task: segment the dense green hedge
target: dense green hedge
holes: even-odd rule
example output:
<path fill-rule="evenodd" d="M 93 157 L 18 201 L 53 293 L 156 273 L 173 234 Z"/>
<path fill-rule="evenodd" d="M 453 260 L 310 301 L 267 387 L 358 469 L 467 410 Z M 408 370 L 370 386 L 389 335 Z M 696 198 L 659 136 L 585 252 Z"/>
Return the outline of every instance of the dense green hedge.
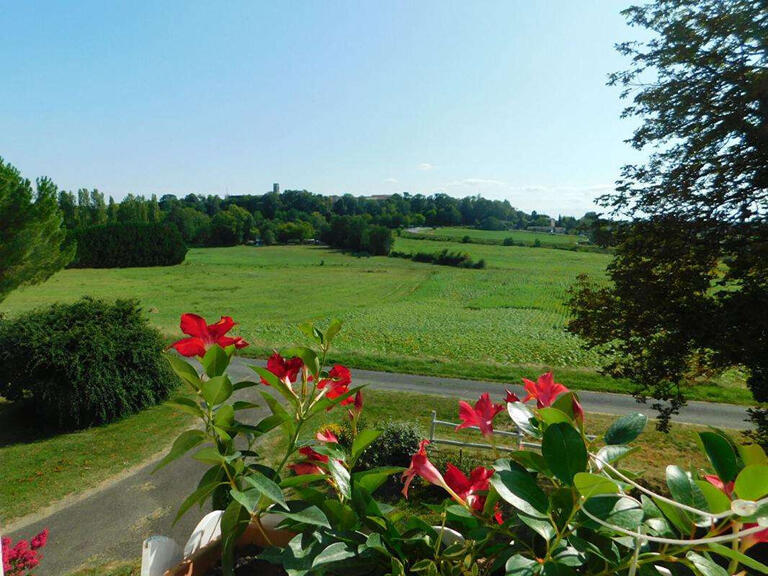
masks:
<path fill-rule="evenodd" d="M 0 320 L 0 395 L 14 401 L 29 402 L 30 415 L 38 416 L 43 426 L 64 429 L 74 429 L 105 423 L 135 412 L 163 400 L 178 381 L 162 354 L 164 342 L 160 333 L 151 326 L 134 301 L 107 302 L 85 298 L 72 304 L 58 304 L 26 314 L 12 320 Z"/>
<path fill-rule="evenodd" d="M 421 252 L 411 253 L 395 251 L 390 252 L 391 257 L 410 259 L 417 262 L 456 267 L 463 268 L 482 269 L 486 267 L 486 263 L 484 259 L 475 262 L 467 252 L 456 252 L 443 249 L 442 251 L 433 253 Z"/>
<path fill-rule="evenodd" d="M 77 241 L 77 253 L 70 267 L 91 268 L 140 267 L 176 265 L 184 261 L 187 248 L 176 226 L 168 224 L 125 223 L 90 227 L 78 231 L 75 237 Z"/>

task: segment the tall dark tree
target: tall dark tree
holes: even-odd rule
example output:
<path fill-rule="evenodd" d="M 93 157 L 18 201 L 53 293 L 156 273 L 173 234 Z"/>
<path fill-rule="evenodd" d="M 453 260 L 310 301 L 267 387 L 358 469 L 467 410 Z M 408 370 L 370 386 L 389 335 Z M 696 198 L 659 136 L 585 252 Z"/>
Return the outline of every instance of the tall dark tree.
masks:
<path fill-rule="evenodd" d="M 616 230 L 616 255 L 608 270 L 612 283 L 606 287 L 582 279 L 573 292 L 571 329 L 585 338 L 589 344 L 611 352 L 610 373 L 634 379 L 640 396 L 654 395 L 665 422 L 684 404 L 684 385 L 736 364 L 748 368 L 748 383 L 757 402 L 768 401 L 768 140 L 768 4 L 763 0 L 657 0 L 623 11 L 630 25 L 647 29 L 650 40 L 619 44 L 618 51 L 632 59 L 629 70 L 611 75 L 610 84 L 622 87 L 622 96 L 631 100 L 623 115 L 642 119 L 629 142 L 637 149 L 648 152 L 646 163 L 624 166 L 615 193 L 602 197 L 602 204 L 613 213 L 631 220 Z"/>
<path fill-rule="evenodd" d="M 73 257 L 73 247 L 64 245 L 66 233 L 63 223 L 63 218 L 57 204 L 58 190 L 51 180 L 44 178 L 38 179 L 34 190 L 29 180 L 23 178 L 15 168 L 0 158 L 0 232 L 0 302 L 13 290 L 20 285 L 42 282 L 67 264 Z"/>

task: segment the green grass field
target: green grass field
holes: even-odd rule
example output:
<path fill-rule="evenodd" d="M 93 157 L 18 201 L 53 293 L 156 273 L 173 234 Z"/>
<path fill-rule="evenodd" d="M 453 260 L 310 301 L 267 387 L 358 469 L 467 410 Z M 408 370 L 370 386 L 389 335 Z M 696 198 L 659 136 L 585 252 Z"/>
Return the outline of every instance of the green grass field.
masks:
<path fill-rule="evenodd" d="M 106 298 L 131 297 L 139 299 L 152 321 L 169 339 L 181 336 L 177 323 L 182 312 L 196 312 L 212 320 L 229 314 L 239 323 L 238 332 L 253 344 L 245 352 L 260 356 L 272 349 L 298 343 L 305 339 L 294 326 L 309 319 L 323 323 L 337 316 L 345 323 L 332 358 L 355 367 L 519 382 L 520 376 L 535 376 L 546 368 L 554 368 L 562 382 L 575 389 L 631 391 L 630 385 L 596 374 L 599 356 L 582 348 L 580 340 L 564 331 L 568 313 L 565 301 L 568 289 L 580 272 L 600 277 L 611 256 L 603 254 L 397 238 L 396 250 L 434 252 L 444 248 L 466 251 L 476 260 L 485 259 L 488 267 L 480 271 L 439 266 L 386 257 L 358 258 L 322 247 L 296 246 L 191 249 L 184 264 L 173 267 L 119 269 L 75 269 L 62 271 L 43 284 L 14 291 L 0 306 L 0 313 L 11 315 L 56 301 L 71 301 L 85 294 Z M 749 403 L 749 392 L 741 387 L 698 386 L 691 390 L 691 398 Z"/>
<path fill-rule="evenodd" d="M 584 239 L 578 235 L 552 234 L 544 232 L 536 232 L 521 230 L 485 230 L 463 227 L 442 227 L 433 229 L 427 228 L 421 229 L 419 235 L 430 236 L 452 241 L 461 242 L 465 236 L 476 242 L 482 242 L 502 244 L 506 238 L 511 238 L 516 242 L 521 242 L 528 245 L 532 245 L 538 240 L 542 246 L 574 246 Z"/>

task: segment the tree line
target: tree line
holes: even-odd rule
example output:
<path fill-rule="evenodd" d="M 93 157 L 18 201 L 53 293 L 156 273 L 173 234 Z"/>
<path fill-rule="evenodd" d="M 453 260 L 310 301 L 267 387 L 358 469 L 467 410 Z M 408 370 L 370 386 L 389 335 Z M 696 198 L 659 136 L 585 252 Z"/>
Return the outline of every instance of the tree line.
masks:
<path fill-rule="evenodd" d="M 58 201 L 66 229 L 73 231 L 89 227 L 122 223 L 173 223 L 189 246 L 226 246 L 255 242 L 267 245 L 278 243 L 302 243 L 311 240 L 318 240 L 347 249 L 382 254 L 382 246 L 389 242 L 380 228 L 395 229 L 424 226 L 471 226 L 493 230 L 511 230 L 550 226 L 550 216 L 533 212 L 529 214 L 512 207 L 508 201 L 489 200 L 475 195 L 459 199 L 443 194 L 427 195 L 403 193 L 379 199 L 349 195 L 330 197 L 303 190 L 290 190 L 263 194 L 221 197 L 190 194 L 181 198 L 171 195 L 144 197 L 130 194 L 118 203 L 97 190 L 80 189 L 77 193 L 63 191 L 58 193 Z M 558 216 L 554 224 L 567 232 L 589 233 L 597 216 L 594 212 L 579 218 Z"/>

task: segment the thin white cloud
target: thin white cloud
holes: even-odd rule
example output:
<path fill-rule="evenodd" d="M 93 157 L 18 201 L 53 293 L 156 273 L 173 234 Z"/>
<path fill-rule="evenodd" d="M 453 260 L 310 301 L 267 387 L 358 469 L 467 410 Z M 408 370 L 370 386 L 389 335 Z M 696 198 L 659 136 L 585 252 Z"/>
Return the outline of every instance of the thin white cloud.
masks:
<path fill-rule="evenodd" d="M 399 180 L 395 178 L 391 177 L 384 179 L 384 182 L 387 183 L 394 184 L 398 184 L 399 182 Z"/>
<path fill-rule="evenodd" d="M 433 169 L 434 165 L 430 163 L 424 162 L 419 164 L 418 165 L 418 169 L 422 171 L 429 171 Z"/>

